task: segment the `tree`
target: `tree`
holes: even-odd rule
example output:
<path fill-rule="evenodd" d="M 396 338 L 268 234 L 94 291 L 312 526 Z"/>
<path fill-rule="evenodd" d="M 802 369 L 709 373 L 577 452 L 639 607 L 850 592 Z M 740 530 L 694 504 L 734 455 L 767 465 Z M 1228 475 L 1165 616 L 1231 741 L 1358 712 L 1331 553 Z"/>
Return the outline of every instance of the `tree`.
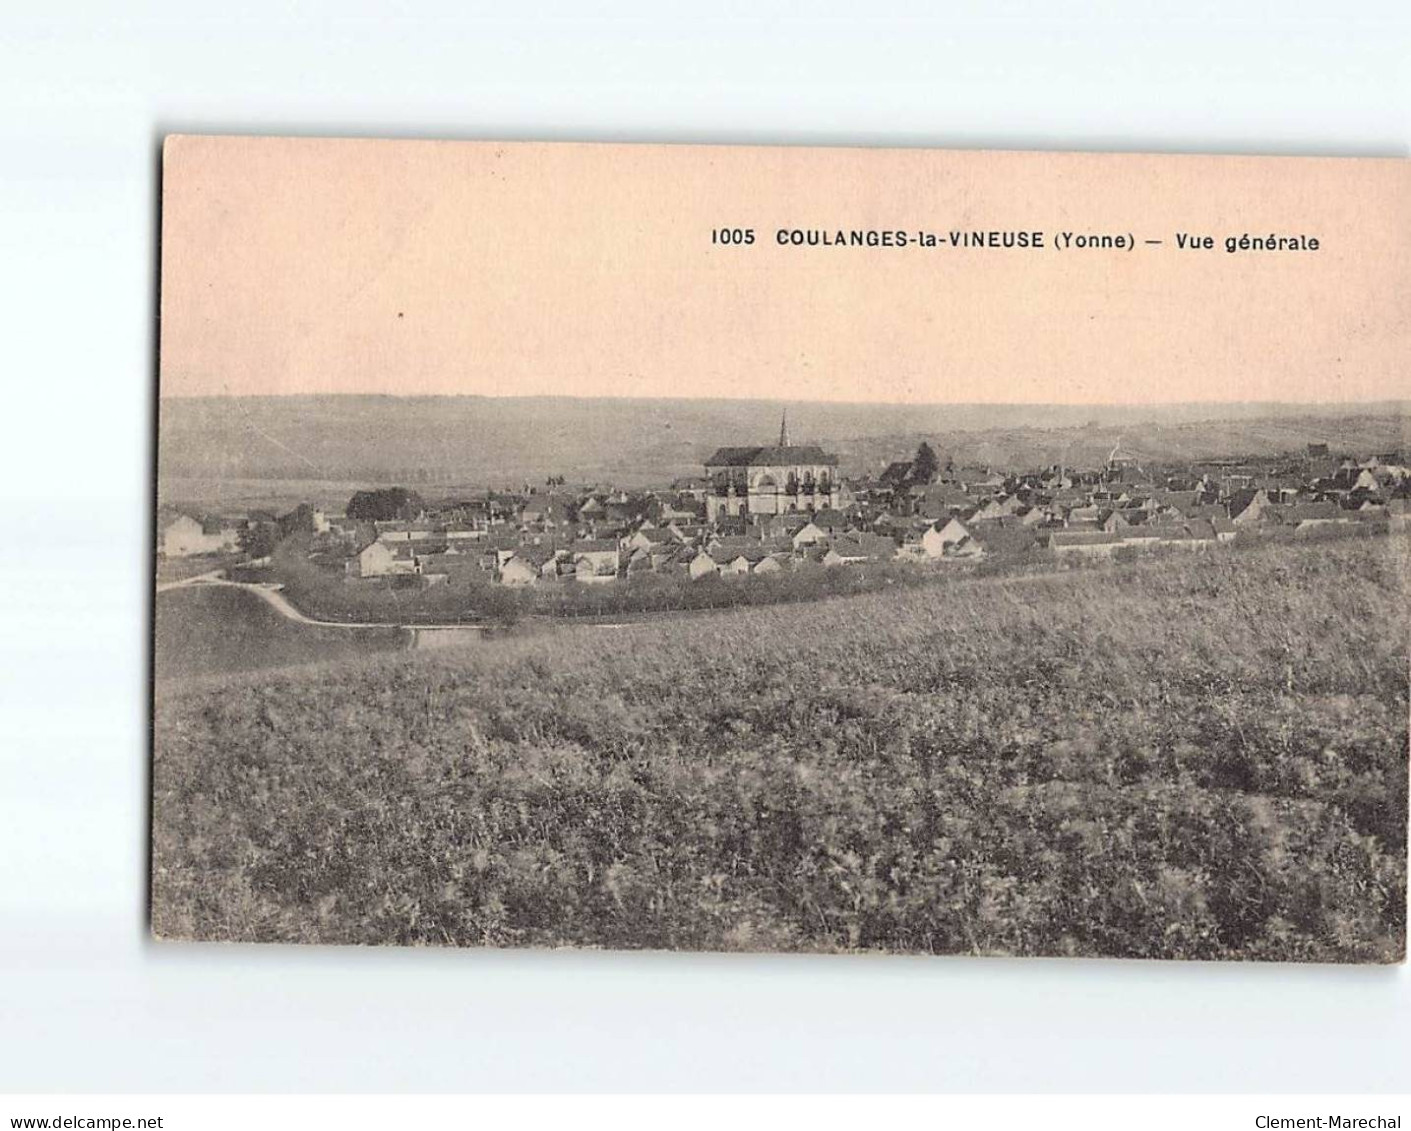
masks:
<path fill-rule="evenodd" d="M 363 521 L 387 521 L 397 519 L 414 519 L 424 508 L 423 501 L 417 493 L 402 487 L 355 492 L 346 509 L 347 518 Z"/>
<path fill-rule="evenodd" d="M 279 531 L 274 523 L 254 521 L 248 523 L 239 530 L 237 537 L 238 546 L 247 556 L 254 559 L 267 557 L 271 555 L 279 539 Z"/>
<path fill-rule="evenodd" d="M 930 484 L 935 480 L 939 467 L 939 460 L 928 442 L 924 441 L 919 445 L 912 467 L 912 479 L 918 484 Z"/>
<path fill-rule="evenodd" d="M 309 503 L 301 503 L 292 511 L 282 516 L 277 520 L 278 534 L 281 539 L 296 533 L 311 533 L 315 531 L 314 509 Z"/>

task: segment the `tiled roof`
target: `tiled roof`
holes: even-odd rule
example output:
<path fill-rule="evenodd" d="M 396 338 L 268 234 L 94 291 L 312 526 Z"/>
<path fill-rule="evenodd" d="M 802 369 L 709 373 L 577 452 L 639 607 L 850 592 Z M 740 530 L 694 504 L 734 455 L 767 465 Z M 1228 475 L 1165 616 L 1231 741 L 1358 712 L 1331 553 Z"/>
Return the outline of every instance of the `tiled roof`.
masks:
<path fill-rule="evenodd" d="M 1315 502 L 1270 509 L 1285 522 L 1295 522 L 1336 519 L 1340 513 L 1338 506 L 1331 502 Z"/>
<path fill-rule="evenodd" d="M 1072 546 L 1078 546 L 1120 544 L 1122 540 L 1120 535 L 1097 531 L 1084 531 L 1062 530 L 1053 532 L 1050 541 L 1050 545 L 1056 548 Z"/>
<path fill-rule="evenodd" d="M 706 462 L 706 467 L 729 466 L 781 466 L 810 464 L 836 466 L 839 462 L 836 456 L 825 453 L 818 445 L 797 445 L 786 447 L 721 447 Z"/>

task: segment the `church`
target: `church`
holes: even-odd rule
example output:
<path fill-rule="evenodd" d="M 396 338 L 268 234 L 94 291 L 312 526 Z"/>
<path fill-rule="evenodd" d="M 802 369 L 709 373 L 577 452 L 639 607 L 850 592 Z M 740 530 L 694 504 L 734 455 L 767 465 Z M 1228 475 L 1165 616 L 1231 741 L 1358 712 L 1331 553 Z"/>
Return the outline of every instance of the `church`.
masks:
<path fill-rule="evenodd" d="M 815 445 L 791 445 L 788 433 L 787 416 L 785 412 L 777 445 L 770 447 L 722 447 L 705 462 L 708 485 L 706 500 L 708 521 L 715 522 L 719 517 L 751 514 L 774 515 L 795 511 L 812 511 L 839 506 L 838 459 Z"/>

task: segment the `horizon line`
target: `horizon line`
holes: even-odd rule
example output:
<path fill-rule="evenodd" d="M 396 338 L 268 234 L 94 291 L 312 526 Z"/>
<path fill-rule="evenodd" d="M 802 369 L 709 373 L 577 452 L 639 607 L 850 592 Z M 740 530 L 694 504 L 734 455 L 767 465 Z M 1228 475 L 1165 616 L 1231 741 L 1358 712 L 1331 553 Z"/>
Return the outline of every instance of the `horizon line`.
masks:
<path fill-rule="evenodd" d="M 619 395 L 587 396 L 564 393 L 399 393 L 368 391 L 321 391 L 230 393 L 226 392 L 164 393 L 158 389 L 158 400 L 169 401 L 322 398 L 371 398 L 413 401 L 468 399 L 495 401 L 524 400 L 554 400 L 596 402 L 634 402 L 667 401 L 702 404 L 719 403 L 781 404 L 788 405 L 808 404 L 848 407 L 903 408 L 940 407 L 1030 408 L 1113 408 L 1124 409 L 1197 407 L 1275 406 L 1307 408 L 1338 406 L 1411 406 L 1411 398 L 1399 397 L 1329 400 L 1175 400 L 1128 402 L 1114 401 L 871 401 L 743 396 L 739 397 L 697 397 L 678 395 L 642 396 Z"/>

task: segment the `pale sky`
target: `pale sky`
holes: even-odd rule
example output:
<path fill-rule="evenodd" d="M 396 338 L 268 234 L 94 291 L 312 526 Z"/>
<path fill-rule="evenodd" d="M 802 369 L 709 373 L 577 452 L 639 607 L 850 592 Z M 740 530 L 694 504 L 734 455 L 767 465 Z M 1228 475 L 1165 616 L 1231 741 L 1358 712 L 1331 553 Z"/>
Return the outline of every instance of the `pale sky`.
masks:
<path fill-rule="evenodd" d="M 898 150 L 590 145 L 178 137 L 167 140 L 163 192 L 161 370 L 162 395 L 339 393 L 720 397 L 789 401 L 1136 404 L 1205 401 L 1350 401 L 1405 398 L 1411 328 L 1411 162 L 1393 160 L 1070 155 Z M 778 229 L 1041 230 L 1043 250 L 780 247 Z M 1315 235 L 1321 250 L 1225 253 L 1223 239 L 1243 235 Z M 1055 250 L 1062 231 L 1133 234 L 1135 251 Z M 711 230 L 753 227 L 753 247 L 712 246 Z M 1215 236 L 1215 251 L 1178 250 L 1177 232 Z"/>

